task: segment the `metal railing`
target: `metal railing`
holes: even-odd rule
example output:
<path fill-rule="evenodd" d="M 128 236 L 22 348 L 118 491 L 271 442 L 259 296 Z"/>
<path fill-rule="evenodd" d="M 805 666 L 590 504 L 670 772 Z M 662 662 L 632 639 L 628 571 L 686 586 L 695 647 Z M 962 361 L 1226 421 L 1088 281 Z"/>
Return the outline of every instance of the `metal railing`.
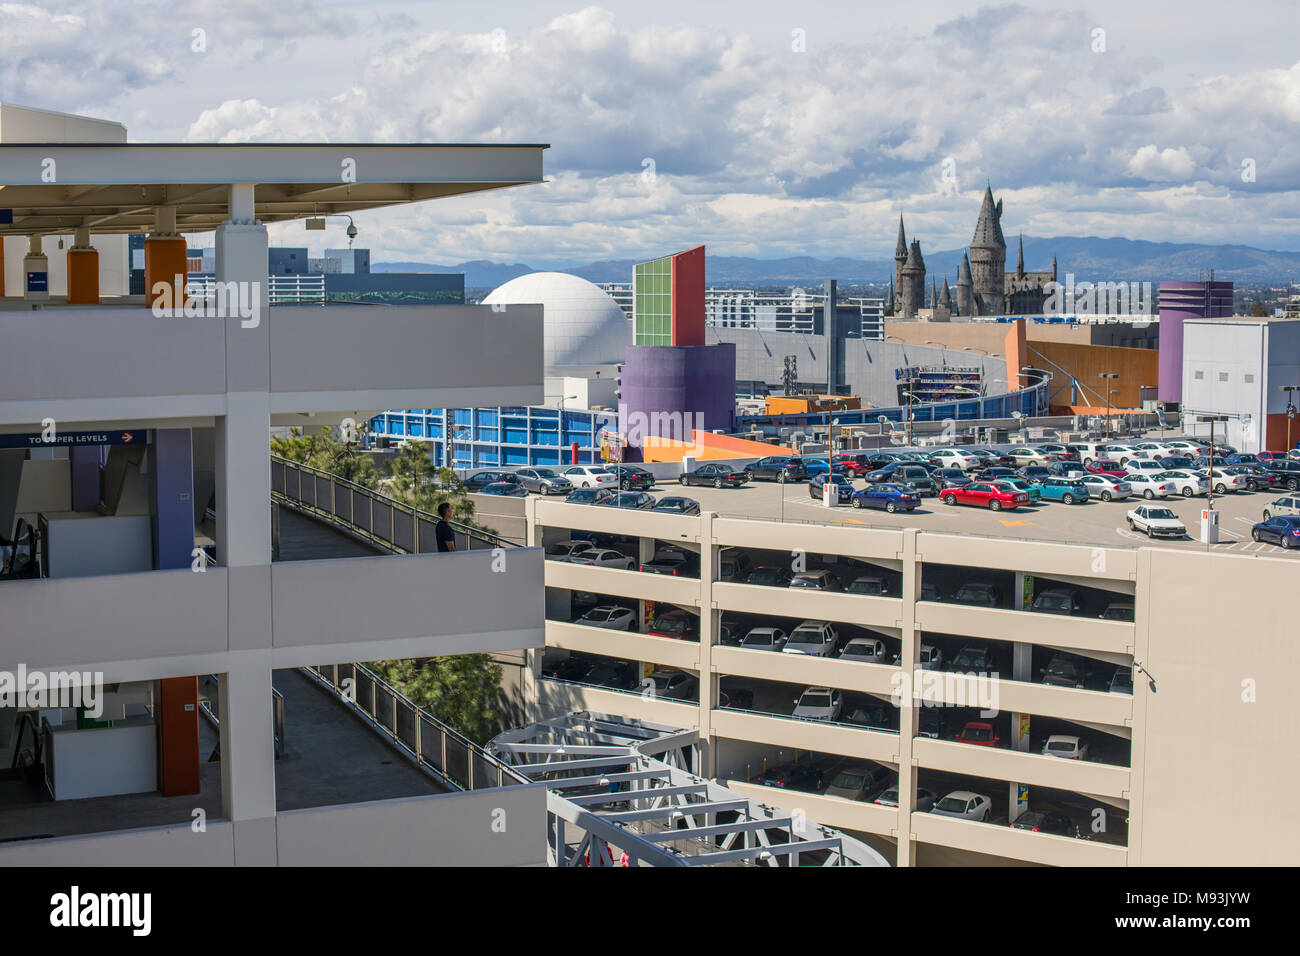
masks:
<path fill-rule="evenodd" d="M 275 756 L 278 760 L 283 753 L 285 742 L 285 703 L 283 695 L 272 686 L 273 739 Z M 219 706 L 214 698 L 201 696 L 198 700 L 199 713 L 206 718 L 216 730 L 220 730 Z M 209 674 L 204 677 L 214 684 L 219 685 L 219 675 Z M 219 754 L 219 743 L 217 751 Z"/>
<path fill-rule="evenodd" d="M 268 277 L 268 298 L 271 305 L 281 304 L 326 303 L 326 280 L 323 274 L 309 275 L 272 275 Z M 186 280 L 186 293 L 198 300 L 214 299 L 216 295 L 216 277 L 210 274 L 190 273 Z"/>
<path fill-rule="evenodd" d="M 299 668 L 302 672 L 336 695 L 343 704 L 385 738 L 422 770 L 450 789 L 464 791 L 528 784 L 530 780 L 418 706 L 364 665 L 352 663 Z"/>
<path fill-rule="evenodd" d="M 326 520 L 351 534 L 392 553 L 419 554 L 437 552 L 436 535 L 437 516 L 329 472 L 273 455 L 271 491 L 274 500 Z M 521 542 L 453 521 L 457 551 L 480 550 L 523 546 Z"/>

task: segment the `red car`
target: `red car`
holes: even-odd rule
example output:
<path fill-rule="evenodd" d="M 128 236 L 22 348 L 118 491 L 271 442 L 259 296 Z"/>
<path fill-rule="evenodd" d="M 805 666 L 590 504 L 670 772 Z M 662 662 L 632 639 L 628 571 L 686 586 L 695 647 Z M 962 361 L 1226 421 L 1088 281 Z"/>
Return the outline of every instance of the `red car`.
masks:
<path fill-rule="evenodd" d="M 832 457 L 831 461 L 832 467 L 841 466 L 855 477 L 859 477 L 872 469 L 870 464 L 869 457 L 865 454 L 837 454 Z"/>
<path fill-rule="evenodd" d="M 1262 451 L 1257 453 L 1256 457 L 1262 462 L 1276 460 L 1285 460 L 1289 457 L 1285 451 Z"/>
<path fill-rule="evenodd" d="M 967 722 L 955 739 L 961 742 L 990 747 L 999 747 L 1001 743 L 1000 735 L 991 723 L 984 722 Z"/>
<path fill-rule="evenodd" d="M 1127 478 L 1127 472 L 1118 462 L 1108 459 L 1097 459 L 1085 468 L 1089 473 L 1104 475 L 1120 480 Z"/>
<path fill-rule="evenodd" d="M 967 504 L 986 507 L 994 511 L 1005 509 L 1015 510 L 1019 505 L 1028 505 L 1030 498 L 1028 493 L 1016 491 L 992 483 L 976 481 L 959 488 L 950 488 L 943 491 L 941 497 L 945 505 Z"/>

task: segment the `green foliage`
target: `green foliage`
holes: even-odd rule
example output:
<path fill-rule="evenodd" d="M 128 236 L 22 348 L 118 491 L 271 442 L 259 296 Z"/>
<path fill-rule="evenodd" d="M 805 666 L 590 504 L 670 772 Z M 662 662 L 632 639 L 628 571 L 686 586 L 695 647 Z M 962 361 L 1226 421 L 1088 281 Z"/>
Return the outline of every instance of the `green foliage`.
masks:
<path fill-rule="evenodd" d="M 330 426 L 321 427 L 320 433 L 308 435 L 298 428 L 291 428 L 289 437 L 272 437 L 271 442 L 272 454 L 330 472 L 362 486 L 373 489 L 377 487 L 382 476 L 370 455 L 359 452 L 333 437 Z"/>
<path fill-rule="evenodd" d="M 497 707 L 503 668 L 486 654 L 464 654 L 455 656 L 378 661 L 366 665 L 413 702 L 475 742 L 483 745 L 492 735 L 501 714 Z"/>
<path fill-rule="evenodd" d="M 392 462 L 392 490 L 394 495 L 429 513 L 436 514 L 443 501 L 451 503 L 453 520 L 469 523 L 475 510 L 463 483 L 452 468 L 435 466 L 425 443 L 408 439 L 400 446 L 398 455 Z"/>

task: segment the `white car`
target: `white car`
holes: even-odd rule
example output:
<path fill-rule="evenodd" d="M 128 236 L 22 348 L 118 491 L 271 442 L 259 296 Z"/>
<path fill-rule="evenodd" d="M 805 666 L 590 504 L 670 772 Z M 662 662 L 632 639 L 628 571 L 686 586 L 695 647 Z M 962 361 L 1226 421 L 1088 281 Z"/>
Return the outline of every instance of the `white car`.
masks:
<path fill-rule="evenodd" d="M 1274 500 L 1264 508 L 1262 515 L 1264 522 L 1276 515 L 1300 515 L 1300 497 L 1285 496 Z"/>
<path fill-rule="evenodd" d="M 1177 489 L 1172 481 L 1161 477 L 1164 472 L 1160 471 L 1146 473 L 1130 471 L 1125 479 L 1134 493 L 1141 493 L 1145 499 L 1164 498 L 1177 493 Z"/>
<path fill-rule="evenodd" d="M 1127 465 L 1133 459 L 1144 457 L 1143 453 L 1139 452 L 1133 445 L 1119 443 L 1106 443 L 1105 448 L 1105 457 L 1119 462 L 1122 467 Z"/>
<path fill-rule="evenodd" d="M 771 627 L 757 627 L 748 631 L 740 643 L 740 648 L 770 651 L 781 651 L 786 643 L 787 637 L 782 629 Z"/>
<path fill-rule="evenodd" d="M 827 622 L 804 621 L 791 632 L 782 648 L 782 653 L 826 657 L 832 656 L 836 641 L 836 630 Z"/>
<path fill-rule="evenodd" d="M 1088 744 L 1079 737 L 1072 735 L 1050 735 L 1046 741 L 1041 754 L 1066 759 L 1087 760 L 1089 752 Z"/>
<path fill-rule="evenodd" d="M 1137 472 L 1139 473 L 1158 474 L 1166 470 L 1165 466 L 1158 460 L 1144 458 L 1139 459 L 1130 459 L 1127 464 L 1126 470 L 1131 473 Z"/>
<path fill-rule="evenodd" d="M 920 649 L 919 664 L 919 668 L 924 670 L 937 669 L 941 667 L 943 663 L 943 657 L 941 649 L 933 646 L 923 644 Z"/>
<path fill-rule="evenodd" d="M 1201 494 L 1207 494 L 1209 490 L 1209 482 L 1206 477 L 1195 472 L 1178 469 L 1162 472 L 1157 476 L 1163 480 L 1172 481 L 1178 493 L 1186 497 Z"/>
<path fill-rule="evenodd" d="M 601 466 L 574 466 L 565 470 L 563 474 L 575 488 L 595 488 L 600 487 L 613 488 L 618 486 L 618 476 L 610 470 Z"/>
<path fill-rule="evenodd" d="M 608 629 L 623 630 L 634 630 L 636 623 L 636 613 L 626 608 L 613 605 L 603 605 L 591 609 L 574 623 Z"/>
<path fill-rule="evenodd" d="M 1106 475 L 1096 474 L 1088 474 L 1081 477 L 1088 489 L 1090 496 L 1099 498 L 1103 501 L 1109 501 L 1127 498 L 1132 492 L 1132 487 L 1127 480 L 1114 478 Z"/>
<path fill-rule="evenodd" d="M 1016 467 L 1035 465 L 1042 466 L 1048 465 L 1052 459 L 1037 448 L 1026 446 L 1014 446 L 1004 453 L 1012 458 Z"/>
<path fill-rule="evenodd" d="M 594 549 L 594 550 L 581 553 L 570 558 L 569 563 L 579 565 L 630 570 L 634 569 L 635 565 L 634 559 L 614 550 Z"/>
<path fill-rule="evenodd" d="M 951 468 L 959 468 L 965 471 L 975 470 L 982 467 L 982 459 L 956 449 L 941 449 L 933 454 L 932 459 L 942 467 Z"/>
<path fill-rule="evenodd" d="M 595 546 L 590 541 L 582 540 L 566 540 L 554 544 L 546 549 L 546 559 L 562 562 L 568 562 L 580 554 L 595 550 Z"/>
<path fill-rule="evenodd" d="M 952 791 L 937 802 L 929 812 L 935 815 L 987 822 L 991 814 L 992 805 L 990 797 L 969 791 Z"/>
<path fill-rule="evenodd" d="M 822 687 L 808 687 L 795 702 L 795 706 L 792 716 L 797 719 L 829 721 L 835 721 L 840 717 L 843 706 L 843 696 L 841 690 Z"/>
<path fill-rule="evenodd" d="M 858 637 L 850 640 L 840 652 L 838 658 L 850 661 L 881 664 L 892 664 L 893 658 L 882 640 L 875 638 Z"/>
<path fill-rule="evenodd" d="M 1193 441 L 1183 440 L 1171 440 L 1163 443 L 1170 451 L 1172 455 L 1195 458 L 1208 452 L 1208 445 Z"/>
<path fill-rule="evenodd" d="M 1144 532 L 1149 537 L 1183 537 L 1187 534 L 1185 526 L 1169 507 L 1143 504 L 1127 512 L 1127 522 L 1131 530 Z"/>
<path fill-rule="evenodd" d="M 1215 494 L 1222 495 L 1231 492 L 1239 492 L 1247 489 L 1249 480 L 1245 474 L 1234 474 L 1215 468 L 1213 472 L 1213 487 Z M 1203 469 L 1200 473 L 1208 479 L 1210 475 L 1210 469 Z"/>
<path fill-rule="evenodd" d="M 1165 457 L 1171 457 L 1182 452 L 1173 448 L 1168 443 L 1152 441 L 1146 441 L 1137 443 L 1132 447 L 1143 454 L 1144 458 L 1158 460 Z"/>

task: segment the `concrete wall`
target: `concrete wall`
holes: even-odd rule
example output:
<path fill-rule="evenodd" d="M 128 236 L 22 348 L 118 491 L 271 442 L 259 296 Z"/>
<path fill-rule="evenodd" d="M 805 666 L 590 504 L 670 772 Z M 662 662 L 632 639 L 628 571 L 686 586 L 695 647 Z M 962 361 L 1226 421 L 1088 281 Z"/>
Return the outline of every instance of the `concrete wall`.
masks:
<path fill-rule="evenodd" d="M 1141 386 L 1156 386 L 1158 377 L 1158 353 L 1150 349 L 1068 344 L 1038 341 L 1028 343 L 1028 365 L 1053 371 L 1049 406 L 1083 405 L 1104 407 L 1107 390 L 1118 389 L 1118 394 L 1111 397 L 1112 407 L 1139 408 Z M 1069 377 L 1062 372 L 1067 372 L 1078 380 L 1081 386 L 1077 397 L 1073 397 Z M 1101 372 L 1115 372 L 1121 376 L 1116 380 L 1103 380 L 1098 377 Z"/>

